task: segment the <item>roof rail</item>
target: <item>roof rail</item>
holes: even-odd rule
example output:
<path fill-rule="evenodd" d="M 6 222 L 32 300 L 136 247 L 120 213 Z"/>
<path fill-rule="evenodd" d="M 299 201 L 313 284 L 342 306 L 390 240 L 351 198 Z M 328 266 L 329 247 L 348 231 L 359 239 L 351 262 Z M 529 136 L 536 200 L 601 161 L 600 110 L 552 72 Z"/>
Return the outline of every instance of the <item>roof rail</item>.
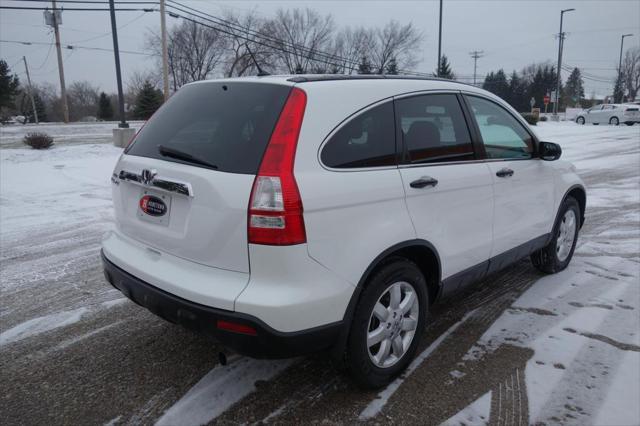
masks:
<path fill-rule="evenodd" d="M 300 83 L 324 81 L 347 80 L 392 80 L 396 79 L 401 80 L 416 80 L 439 81 L 463 84 L 467 84 L 452 80 L 435 77 L 428 77 L 405 75 L 391 75 L 369 74 L 345 75 L 347 74 L 320 74 L 318 75 L 302 75 L 288 78 L 287 81 L 296 83 Z"/>

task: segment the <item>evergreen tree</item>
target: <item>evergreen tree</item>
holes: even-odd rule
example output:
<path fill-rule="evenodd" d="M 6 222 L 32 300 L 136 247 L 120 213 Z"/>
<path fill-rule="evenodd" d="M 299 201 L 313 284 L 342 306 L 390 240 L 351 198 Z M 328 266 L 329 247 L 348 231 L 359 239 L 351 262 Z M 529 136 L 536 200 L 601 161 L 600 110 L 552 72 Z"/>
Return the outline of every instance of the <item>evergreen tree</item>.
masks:
<path fill-rule="evenodd" d="M 26 117 L 27 122 L 31 123 L 35 123 L 35 117 L 33 111 L 33 106 L 30 97 L 25 93 L 22 103 L 21 108 L 21 114 Z M 38 118 L 38 122 L 44 122 L 48 121 L 45 105 L 41 97 L 38 93 L 34 93 L 33 97 Z"/>
<path fill-rule="evenodd" d="M 372 74 L 371 64 L 366 56 L 363 56 L 360 63 L 358 67 L 358 74 Z"/>
<path fill-rule="evenodd" d="M 565 93 L 567 97 L 569 102 L 573 105 L 579 105 L 585 97 L 583 80 L 579 68 L 575 67 L 572 71 L 567 81 L 565 88 Z"/>
<path fill-rule="evenodd" d="M 397 63 L 395 57 L 392 57 L 387 65 L 386 64 L 385 70 L 385 74 L 392 75 L 398 75 L 398 68 Z"/>
<path fill-rule="evenodd" d="M 446 55 L 442 55 L 438 70 L 432 75 L 438 77 L 451 80 L 455 80 L 455 75 L 452 70 Z"/>
<path fill-rule="evenodd" d="M 556 84 L 557 78 L 554 66 L 545 64 L 541 65 L 537 65 L 532 79 L 527 92 L 527 99 L 534 98 L 537 105 L 542 105 L 542 101 L 545 95 L 549 94 L 557 88 Z"/>
<path fill-rule="evenodd" d="M 5 60 L 0 60 L 0 119 L 9 115 L 9 110 L 15 108 L 15 100 L 19 90 L 19 80 L 16 74 L 11 75 L 9 67 Z"/>
<path fill-rule="evenodd" d="M 528 111 L 531 106 L 530 103 L 530 97 L 527 99 L 527 91 L 526 82 L 520 77 L 516 71 L 513 71 L 509 80 L 509 94 L 506 99 L 509 104 L 518 111 L 525 112 L 523 111 Z M 540 103 L 540 100 L 536 101 Z"/>
<path fill-rule="evenodd" d="M 613 96 L 613 103 L 620 103 L 623 101 L 624 95 L 624 82 L 622 77 L 621 79 L 621 73 L 618 73 L 618 75 L 615 81 Z"/>
<path fill-rule="evenodd" d="M 161 91 L 157 89 L 148 81 L 145 81 L 136 98 L 134 109 L 134 117 L 138 119 L 146 120 L 150 118 L 153 113 L 163 104 L 163 95 Z"/>
<path fill-rule="evenodd" d="M 99 98 L 98 105 L 97 118 L 100 120 L 112 120 L 114 115 L 113 107 L 112 107 L 110 98 L 108 96 L 105 92 L 101 92 Z"/>

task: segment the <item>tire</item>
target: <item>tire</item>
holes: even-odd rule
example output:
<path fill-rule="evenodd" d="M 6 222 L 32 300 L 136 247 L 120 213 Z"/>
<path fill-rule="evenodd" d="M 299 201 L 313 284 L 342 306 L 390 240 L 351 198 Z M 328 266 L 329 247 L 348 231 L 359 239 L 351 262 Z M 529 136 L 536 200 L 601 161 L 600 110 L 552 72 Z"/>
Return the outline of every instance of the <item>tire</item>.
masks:
<path fill-rule="evenodd" d="M 611 117 L 609 121 L 610 126 L 611 125 L 615 125 L 615 126 L 619 125 L 619 119 L 616 117 Z"/>
<path fill-rule="evenodd" d="M 585 118 L 583 117 L 577 117 L 576 122 L 577 124 L 584 125 L 585 123 Z"/>
<path fill-rule="evenodd" d="M 425 326 L 429 303 L 426 281 L 418 267 L 412 262 L 403 258 L 393 258 L 378 270 L 367 282 L 355 311 L 347 344 L 345 357 L 347 370 L 358 385 L 365 388 L 379 388 L 385 386 L 404 370 L 415 356 Z M 400 294 L 399 303 L 393 301 L 397 308 L 393 309 L 391 293 L 399 290 Z M 379 342 L 369 346 L 368 338 Z M 386 323 L 382 318 L 383 314 L 386 318 Z"/>
<path fill-rule="evenodd" d="M 534 266 L 541 271 L 549 274 L 559 272 L 565 269 L 571 261 L 577 241 L 580 227 L 581 214 L 578 202 L 572 197 L 567 197 L 560 207 L 558 218 L 552 233 L 553 237 L 547 246 L 535 252 L 531 256 L 531 260 Z M 573 220 L 573 225 L 570 224 L 571 220 Z"/>
<path fill-rule="evenodd" d="M 633 126 L 634 122 L 626 122 L 625 124 L 628 126 Z"/>

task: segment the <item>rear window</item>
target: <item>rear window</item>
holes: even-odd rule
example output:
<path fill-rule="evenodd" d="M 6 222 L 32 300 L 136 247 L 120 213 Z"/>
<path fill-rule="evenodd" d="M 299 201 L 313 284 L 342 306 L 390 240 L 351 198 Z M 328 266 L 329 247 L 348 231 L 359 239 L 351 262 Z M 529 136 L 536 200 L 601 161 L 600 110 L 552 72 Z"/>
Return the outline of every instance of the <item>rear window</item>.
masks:
<path fill-rule="evenodd" d="M 192 163 L 161 155 L 158 150 L 158 146 L 179 150 L 199 159 L 215 165 L 219 171 L 247 174 L 257 174 L 260 163 L 268 142 L 291 88 L 287 86 L 261 83 L 218 82 L 188 85 L 180 89 L 153 117 L 144 127 L 126 153 L 128 154 L 199 166 Z"/>

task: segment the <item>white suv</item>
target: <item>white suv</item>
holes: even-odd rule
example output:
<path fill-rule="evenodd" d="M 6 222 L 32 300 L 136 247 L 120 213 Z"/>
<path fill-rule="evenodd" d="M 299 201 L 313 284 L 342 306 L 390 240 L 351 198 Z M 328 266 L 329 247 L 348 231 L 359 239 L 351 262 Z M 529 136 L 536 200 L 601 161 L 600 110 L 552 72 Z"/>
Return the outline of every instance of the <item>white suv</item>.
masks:
<path fill-rule="evenodd" d="M 471 86 L 445 80 L 380 77 L 320 76 L 269 76 L 197 82 L 183 87 L 145 125 L 119 159 L 112 177 L 117 228 L 102 243 L 106 279 L 132 300 L 168 320 L 212 335 L 225 346 L 254 357 L 286 357 L 330 348 L 333 358 L 345 364 L 360 384 L 381 387 L 402 371 L 414 357 L 432 303 L 511 263 L 531 255 L 534 265 L 548 274 L 564 269 L 571 259 L 585 211 L 586 192 L 572 165 L 557 160 L 562 152 L 557 144 L 539 141 L 519 115 L 497 96 Z"/>

